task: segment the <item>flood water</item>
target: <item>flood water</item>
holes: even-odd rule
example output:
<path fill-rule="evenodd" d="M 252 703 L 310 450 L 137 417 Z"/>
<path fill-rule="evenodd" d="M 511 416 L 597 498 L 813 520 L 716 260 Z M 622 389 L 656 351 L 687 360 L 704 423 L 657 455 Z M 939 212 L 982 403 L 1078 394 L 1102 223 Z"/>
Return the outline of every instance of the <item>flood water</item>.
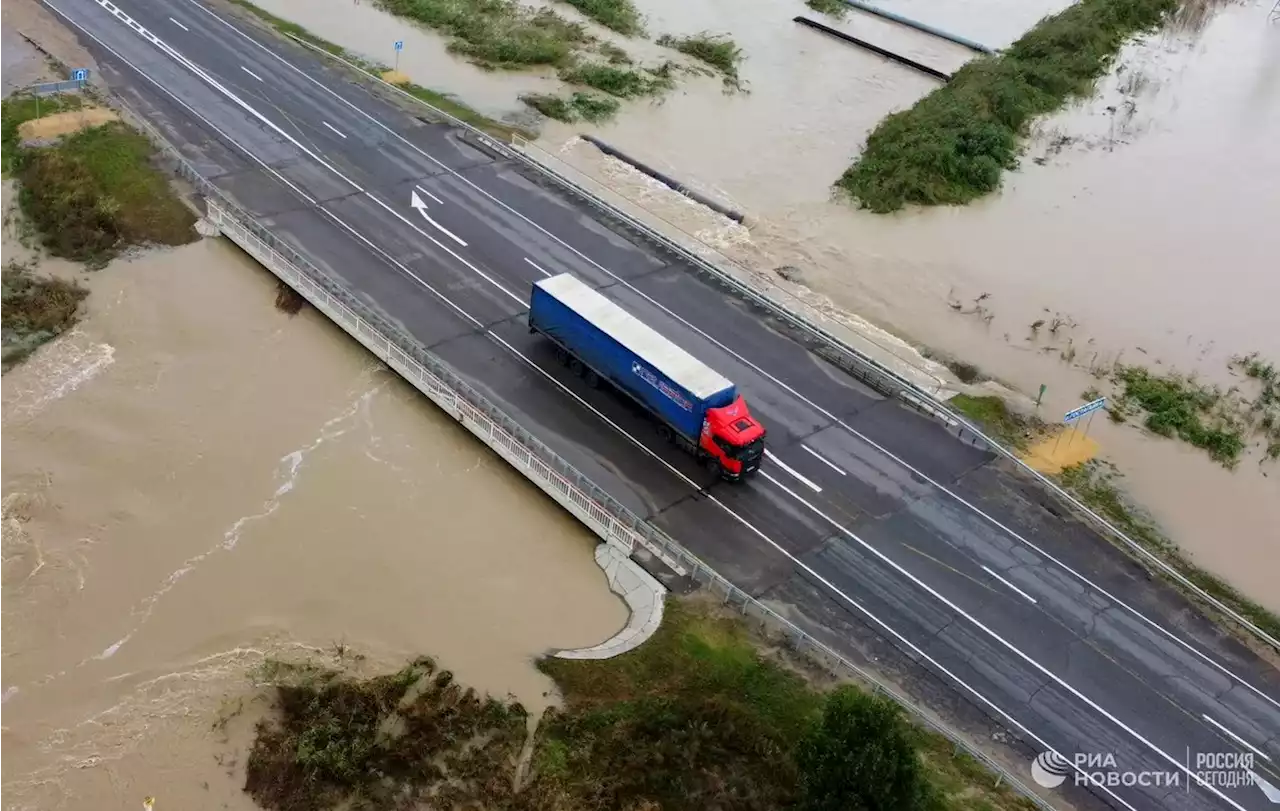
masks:
<path fill-rule="evenodd" d="M 927 385 L 946 388 L 946 372 L 911 348 L 921 344 L 978 365 L 985 373 L 1026 393 L 1047 385 L 1043 411 L 1049 418 L 1079 404 L 1081 392 L 1099 382 L 1089 371 L 1119 361 L 1183 370 L 1230 385 L 1225 362 L 1251 350 L 1280 358 L 1275 309 L 1280 293 L 1271 235 L 1280 206 L 1280 149 L 1280 25 L 1267 23 L 1271 0 L 1228 3 L 1203 17 L 1207 24 L 1154 34 L 1127 46 L 1095 97 L 1038 123 L 1019 172 L 1007 174 L 1003 193 L 966 207 L 876 217 L 832 200 L 830 185 L 856 156 L 866 135 L 885 114 L 909 106 L 938 85 L 935 80 L 792 23 L 796 14 L 818 17 L 799 2 L 637 0 L 650 33 L 728 32 L 748 55 L 741 69 L 749 94 L 724 95 L 717 79 L 688 79 L 660 104 L 628 103 L 615 121 L 601 127 L 546 122 L 534 151 L 610 196 L 643 206 L 652 222 L 781 285 L 824 317 L 855 331 L 855 342 Z M 1198 561 L 1275 608 L 1280 526 L 1276 479 L 1250 457 L 1234 472 L 1223 471 L 1200 452 L 1099 422 L 1092 431 L 1128 478 L 1128 486 Z M 551 76 L 483 72 L 449 57 L 440 38 L 360 3 L 263 0 L 263 6 L 357 52 L 390 63 L 395 39 L 406 41 L 399 68 L 421 83 L 452 93 L 491 116 L 520 116 L 519 93 L 560 89 Z M 1019 3 L 997 0 L 941 6 L 921 0 L 895 0 L 891 9 L 996 48 L 1006 46 L 1042 17 L 1066 6 L 1058 0 Z M 968 49 L 866 15 L 852 14 L 834 26 L 947 72 L 973 57 Z M 747 229 L 684 199 L 576 138 L 586 131 L 748 214 Z M 621 39 L 597 27 L 592 30 L 646 59 L 672 56 L 649 43 Z M 1033 338 L 1029 324 L 1057 316 L 1068 326 Z M 801 286 L 780 281 L 772 271 L 785 264 L 801 270 Z"/>
<path fill-rule="evenodd" d="M 598 644 L 621 628 L 627 615 L 592 558 L 595 537 L 313 310 L 289 317 L 273 308 L 274 282 L 261 268 L 223 240 L 206 241 L 116 264 L 91 276 L 90 315 L 78 328 L 4 377 L 3 788 L 5 809 L 133 809 L 148 794 L 164 809 L 253 807 L 241 793 L 243 751 L 261 703 L 225 730 L 212 727 L 220 711 L 252 694 L 246 674 L 267 655 L 299 656 L 344 644 L 369 657 L 366 670 L 395 667 L 421 652 L 434 655 L 464 683 L 498 695 L 512 694 L 535 711 L 547 705 L 551 686 L 531 662 L 549 649 Z"/>

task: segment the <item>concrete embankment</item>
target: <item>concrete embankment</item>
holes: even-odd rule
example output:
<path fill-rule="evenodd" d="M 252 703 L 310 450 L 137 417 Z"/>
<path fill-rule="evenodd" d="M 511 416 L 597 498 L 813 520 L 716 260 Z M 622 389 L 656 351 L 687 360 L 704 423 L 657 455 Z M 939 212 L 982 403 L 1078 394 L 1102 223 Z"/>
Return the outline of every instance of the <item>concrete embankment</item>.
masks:
<path fill-rule="evenodd" d="M 621 596 L 628 606 L 630 615 L 624 628 L 609 639 L 595 646 L 555 652 L 555 657 L 567 659 L 608 659 L 636 648 L 652 636 L 661 624 L 666 590 L 659 582 L 618 548 L 607 543 L 601 543 L 595 549 L 595 560 L 605 572 L 611 590 Z"/>

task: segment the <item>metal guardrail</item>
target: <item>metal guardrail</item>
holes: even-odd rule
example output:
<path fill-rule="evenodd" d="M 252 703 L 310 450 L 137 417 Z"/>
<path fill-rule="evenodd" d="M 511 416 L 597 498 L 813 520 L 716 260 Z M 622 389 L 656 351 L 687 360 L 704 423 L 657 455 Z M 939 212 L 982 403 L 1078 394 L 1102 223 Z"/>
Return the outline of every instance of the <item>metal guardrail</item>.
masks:
<path fill-rule="evenodd" d="M 756 619 L 781 632 L 797 650 L 812 655 L 839 677 L 859 679 L 876 693 L 892 699 L 920 723 L 948 739 L 956 749 L 984 764 L 996 777 L 996 784 L 1006 783 L 1043 811 L 1055 809 L 1010 771 L 881 680 L 861 668 L 733 584 L 650 523 L 631 512 L 483 396 L 405 332 L 359 299 L 341 280 L 331 276 L 246 213 L 200 173 L 152 125 L 117 98 L 112 101 L 172 162 L 177 173 L 204 195 L 209 220 L 228 237 L 347 332 L 565 508 L 605 542 L 614 544 L 630 555 L 638 544 L 677 570 L 686 570 L 691 577 Z"/>
<path fill-rule="evenodd" d="M 25 90 L 35 96 L 53 95 L 65 92 L 77 92 L 83 89 L 88 81 L 83 79 L 75 79 L 31 84 Z"/>
<path fill-rule="evenodd" d="M 1146 561 L 1200 599 L 1279 651 L 1280 641 L 1196 584 L 1159 556 L 1143 546 L 1042 473 L 1033 469 L 1014 453 L 936 397 L 938 390 L 929 392 L 857 349 L 819 325 L 794 312 L 784 303 L 750 286 L 639 220 L 515 148 L 501 143 L 465 122 L 367 71 L 363 67 L 294 36 L 286 34 L 295 42 L 330 59 L 338 61 L 400 95 L 429 109 L 437 116 L 477 138 L 495 151 L 520 162 L 614 219 L 639 232 L 653 242 L 709 274 L 739 297 L 763 307 L 776 317 L 814 339 L 811 349 L 862 382 L 887 395 L 898 398 L 923 414 L 967 433 L 994 453 L 1007 459 L 1089 519 L 1104 533 L 1119 541 L 1140 559 Z"/>

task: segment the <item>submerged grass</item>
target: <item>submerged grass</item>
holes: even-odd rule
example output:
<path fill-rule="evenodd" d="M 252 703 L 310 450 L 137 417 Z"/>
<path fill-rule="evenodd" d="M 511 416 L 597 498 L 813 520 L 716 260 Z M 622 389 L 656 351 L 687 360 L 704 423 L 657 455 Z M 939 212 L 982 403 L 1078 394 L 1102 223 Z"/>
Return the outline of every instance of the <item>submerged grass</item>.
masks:
<path fill-rule="evenodd" d="M 627 36 L 635 36 L 644 34 L 643 20 L 637 8 L 631 0 L 560 0 L 594 21 L 610 29 Z"/>
<path fill-rule="evenodd" d="M 322 668 L 267 663 L 258 675 L 276 686 L 275 717 L 260 725 L 249 758 L 246 789 L 262 807 L 273 809 L 387 809 L 473 807 L 527 811 L 606 811 L 653 808 L 688 811 L 730 807 L 744 811 L 835 808 L 892 808 L 896 811 L 940 811 L 981 808 L 991 811 L 1020 811 L 1031 807 L 967 757 L 955 757 L 946 741 L 908 725 L 893 704 L 846 685 L 826 694 L 814 690 L 792 670 L 761 654 L 739 620 L 722 617 L 698 600 L 671 599 L 658 632 L 641 647 L 608 661 L 541 660 L 539 667 L 556 681 L 566 703 L 544 715 L 532 740 L 525 738 L 525 711 L 520 707 L 477 697 L 422 658 L 393 675 L 358 682 Z M 532 744 L 527 769 L 518 764 L 522 740 Z"/>
<path fill-rule="evenodd" d="M 583 25 L 569 21 L 549 9 L 532 9 L 514 0 L 375 0 L 376 5 L 384 11 L 412 20 L 450 37 L 449 50 L 489 69 L 515 69 L 532 66 L 565 66 L 578 50 L 594 41 Z"/>
<path fill-rule="evenodd" d="M 745 57 L 744 53 L 728 35 L 715 35 L 704 32 L 690 37 L 675 37 L 671 35 L 663 35 L 657 39 L 657 44 L 674 49 L 710 66 L 721 74 L 726 88 L 736 90 L 743 88 L 737 69 Z"/>
<path fill-rule="evenodd" d="M 1118 419 L 1136 413 L 1145 414 L 1144 426 L 1162 436 L 1179 438 L 1208 452 L 1212 458 L 1227 467 L 1235 467 L 1246 446 L 1244 428 L 1225 407 L 1224 394 L 1219 388 L 1198 383 L 1191 378 L 1174 373 L 1158 374 L 1140 366 L 1118 365 L 1114 372 L 1114 380 L 1122 389 L 1112 411 Z"/>
<path fill-rule="evenodd" d="M 1058 478 L 1061 485 L 1139 544 L 1159 557 L 1192 582 L 1272 636 L 1280 636 L 1280 617 L 1242 594 L 1225 582 L 1188 561 L 1179 548 L 1163 534 L 1153 520 L 1127 498 L 1116 482 L 1118 475 L 1113 466 L 1096 460 L 1064 470 Z"/>
<path fill-rule="evenodd" d="M 621 105 L 616 99 L 583 92 L 576 92 L 567 98 L 551 94 L 527 94 L 520 97 L 521 101 L 548 117 L 569 123 L 581 120 L 591 123 L 600 123 L 613 117 Z"/>
<path fill-rule="evenodd" d="M 838 19 L 843 19 L 850 10 L 850 6 L 840 0 L 806 0 L 806 6 L 816 12 Z"/>
<path fill-rule="evenodd" d="M 668 62 L 655 69 L 632 69 L 597 63 L 584 63 L 561 69 L 559 76 L 566 83 L 590 87 L 618 98 L 630 99 L 662 93 L 674 87 L 673 63 Z"/>
<path fill-rule="evenodd" d="M 963 204 L 999 189 L 1002 173 L 1016 166 L 1021 138 L 1033 118 L 1058 109 L 1071 98 L 1088 94 L 1128 38 L 1157 26 L 1178 8 L 1178 0 L 1083 0 L 1042 21 L 1001 54 L 974 60 L 955 74 L 952 80 L 908 109 L 886 117 L 870 135 L 860 157 L 837 182 L 837 186 L 873 212 L 886 213 L 911 205 Z"/>
<path fill-rule="evenodd" d="M 29 357 L 36 349 L 74 326 L 79 318 L 81 305 L 89 291 L 77 283 L 50 276 L 38 275 L 32 265 L 9 261 L 0 273 L 0 285 L 2 289 L 3 322 L 2 335 L 3 355 L 2 364 L 4 372 Z"/>
<path fill-rule="evenodd" d="M 34 227 L 44 248 L 54 255 L 99 267 L 127 248 L 146 244 L 183 245 L 196 239 L 194 215 L 171 190 L 168 177 L 152 164 L 154 149 L 145 137 L 117 121 L 71 134 L 52 146 L 21 150 L 15 175 L 21 187 L 18 198 L 23 214 Z"/>

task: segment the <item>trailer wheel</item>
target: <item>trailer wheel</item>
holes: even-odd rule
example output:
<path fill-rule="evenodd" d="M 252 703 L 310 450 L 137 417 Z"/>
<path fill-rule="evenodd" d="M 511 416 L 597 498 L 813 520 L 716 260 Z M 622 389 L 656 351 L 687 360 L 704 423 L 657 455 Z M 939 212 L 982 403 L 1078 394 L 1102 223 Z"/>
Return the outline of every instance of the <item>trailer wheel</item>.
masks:
<path fill-rule="evenodd" d="M 570 369 L 575 376 L 582 377 L 585 371 L 585 367 L 583 363 L 575 357 L 570 362 Z"/>
<path fill-rule="evenodd" d="M 555 356 L 558 362 L 562 365 L 568 365 L 570 358 L 569 353 L 562 347 L 557 346 L 555 350 Z"/>
<path fill-rule="evenodd" d="M 584 378 L 587 386 L 592 389 L 598 388 L 600 381 L 598 374 L 595 371 L 588 368 L 585 373 Z"/>
<path fill-rule="evenodd" d="M 657 430 L 659 437 L 669 443 L 674 442 L 674 436 L 671 428 L 665 425 L 660 425 Z"/>

